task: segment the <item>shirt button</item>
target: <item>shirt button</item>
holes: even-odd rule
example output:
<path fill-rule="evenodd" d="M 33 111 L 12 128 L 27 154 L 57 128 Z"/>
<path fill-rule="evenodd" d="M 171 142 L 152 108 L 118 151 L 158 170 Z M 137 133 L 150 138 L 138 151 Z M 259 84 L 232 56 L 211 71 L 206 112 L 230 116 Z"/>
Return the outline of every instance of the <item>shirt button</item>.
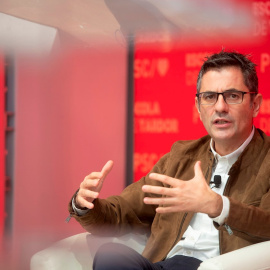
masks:
<path fill-rule="evenodd" d="M 191 255 L 191 251 L 188 250 L 186 253 L 188 254 L 186 255 Z"/>

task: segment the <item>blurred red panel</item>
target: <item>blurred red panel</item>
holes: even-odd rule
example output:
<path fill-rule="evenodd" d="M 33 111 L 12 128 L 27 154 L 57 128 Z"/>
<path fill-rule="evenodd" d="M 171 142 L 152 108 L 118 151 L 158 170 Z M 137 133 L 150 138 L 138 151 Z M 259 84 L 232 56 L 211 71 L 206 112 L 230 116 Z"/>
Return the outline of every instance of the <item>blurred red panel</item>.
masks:
<path fill-rule="evenodd" d="M 4 103 L 5 89 L 4 76 L 5 78 L 4 70 L 5 72 L 4 65 L 4 58 L 1 54 L 0 57 L 0 247 L 2 243 L 2 242 L 4 223 L 5 214 L 4 207 L 5 189 L 4 191 L 5 183 L 5 132 L 5 112 Z"/>

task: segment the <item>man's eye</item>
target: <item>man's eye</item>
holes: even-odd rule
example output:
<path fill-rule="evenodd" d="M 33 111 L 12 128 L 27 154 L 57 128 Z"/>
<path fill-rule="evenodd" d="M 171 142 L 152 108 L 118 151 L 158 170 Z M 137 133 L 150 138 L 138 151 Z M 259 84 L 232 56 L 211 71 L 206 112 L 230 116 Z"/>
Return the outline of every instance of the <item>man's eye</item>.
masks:
<path fill-rule="evenodd" d="M 215 99 L 215 94 L 205 94 L 203 97 L 203 99 L 207 100 L 211 100 Z"/>
<path fill-rule="evenodd" d="M 236 100 L 240 98 L 240 95 L 236 93 L 237 94 L 233 93 L 230 93 L 228 97 L 230 99 Z"/>

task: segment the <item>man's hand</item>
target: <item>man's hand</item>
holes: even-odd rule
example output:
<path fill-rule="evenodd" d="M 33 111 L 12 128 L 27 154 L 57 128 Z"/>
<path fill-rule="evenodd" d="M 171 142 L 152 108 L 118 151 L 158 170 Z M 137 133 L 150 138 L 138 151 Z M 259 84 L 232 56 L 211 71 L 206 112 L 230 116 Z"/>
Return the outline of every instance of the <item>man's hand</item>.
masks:
<path fill-rule="evenodd" d="M 147 204 L 159 205 L 156 210 L 159 213 L 167 213 L 185 211 L 206 213 L 211 217 L 216 217 L 220 215 L 222 210 L 223 204 L 221 196 L 212 190 L 208 185 L 203 175 L 201 168 L 201 162 L 199 161 L 195 163 L 194 169 L 195 175 L 193 179 L 186 181 L 181 180 L 170 177 L 164 175 L 153 173 L 149 175 L 150 179 L 154 180 L 159 181 L 170 186 L 169 188 L 157 186 L 145 185 L 142 188 L 143 191 L 147 193 L 152 193 L 157 195 L 161 195 L 163 196 L 158 198 L 144 197 L 144 203 Z"/>
<path fill-rule="evenodd" d="M 91 209 L 94 207 L 93 200 L 99 197 L 99 193 L 103 185 L 103 182 L 111 170 L 113 166 L 113 161 L 108 161 L 104 166 L 101 171 L 102 172 L 93 172 L 86 176 L 83 182 L 80 184 L 80 188 L 77 194 L 75 204 L 81 208 L 85 207 Z"/>

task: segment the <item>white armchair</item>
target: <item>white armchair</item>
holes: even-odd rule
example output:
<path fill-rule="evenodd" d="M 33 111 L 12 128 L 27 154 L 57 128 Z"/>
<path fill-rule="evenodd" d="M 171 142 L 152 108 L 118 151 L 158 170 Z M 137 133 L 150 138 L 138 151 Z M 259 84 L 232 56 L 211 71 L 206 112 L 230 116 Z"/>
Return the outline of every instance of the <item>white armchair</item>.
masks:
<path fill-rule="evenodd" d="M 127 245 L 141 253 L 147 240 L 147 236 L 141 236 L 130 234 L 128 234 L 119 238 L 109 237 L 99 237 L 86 233 L 81 233 L 57 242 L 50 247 L 35 254 L 31 259 L 31 270 L 80 270 L 91 270 L 93 258 L 98 247 L 107 242 L 119 242 Z M 240 249 L 236 251 L 221 255 L 203 262 L 197 270 L 238 270 L 242 269 L 249 270 L 263 270 L 270 269 L 270 241 L 268 241 Z"/>

